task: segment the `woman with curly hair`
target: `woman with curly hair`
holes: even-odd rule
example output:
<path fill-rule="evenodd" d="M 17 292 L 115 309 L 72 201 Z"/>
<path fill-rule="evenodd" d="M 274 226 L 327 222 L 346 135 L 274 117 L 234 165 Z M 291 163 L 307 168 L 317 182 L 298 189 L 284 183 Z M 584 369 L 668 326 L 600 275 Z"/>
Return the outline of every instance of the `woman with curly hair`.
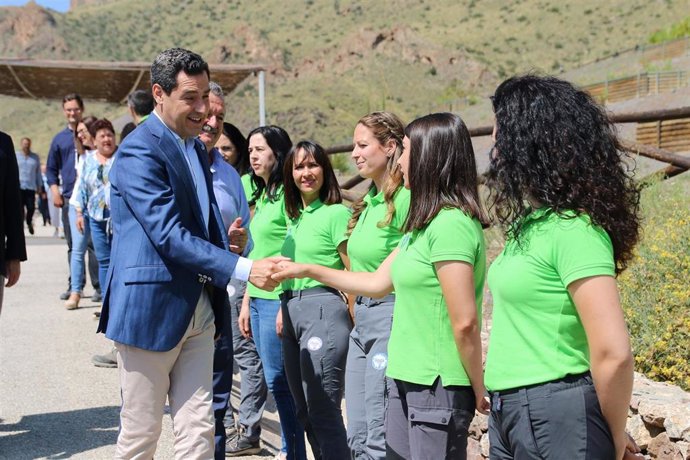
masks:
<path fill-rule="evenodd" d="M 494 299 L 493 320 L 484 380 L 491 396 L 490 437 L 491 459 L 621 459 L 635 448 L 626 449 L 627 438 L 625 427 L 633 380 L 633 362 L 628 334 L 619 300 L 615 276 L 625 269 L 639 236 L 638 192 L 621 159 L 615 129 L 602 109 L 584 92 L 557 78 L 528 75 L 505 80 L 492 97 L 495 116 L 494 141 L 488 177 L 496 216 L 506 230 L 506 246 L 489 270 L 488 280 Z"/>

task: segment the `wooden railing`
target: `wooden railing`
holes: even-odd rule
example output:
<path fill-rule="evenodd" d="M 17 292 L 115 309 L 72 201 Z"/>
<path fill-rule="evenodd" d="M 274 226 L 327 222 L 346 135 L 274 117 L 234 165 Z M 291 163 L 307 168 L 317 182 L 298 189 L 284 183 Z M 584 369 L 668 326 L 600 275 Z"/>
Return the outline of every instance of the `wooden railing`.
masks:
<path fill-rule="evenodd" d="M 690 118 L 685 119 L 661 121 L 646 123 L 638 123 L 636 133 L 636 142 L 673 152 L 679 152 L 690 151 Z"/>

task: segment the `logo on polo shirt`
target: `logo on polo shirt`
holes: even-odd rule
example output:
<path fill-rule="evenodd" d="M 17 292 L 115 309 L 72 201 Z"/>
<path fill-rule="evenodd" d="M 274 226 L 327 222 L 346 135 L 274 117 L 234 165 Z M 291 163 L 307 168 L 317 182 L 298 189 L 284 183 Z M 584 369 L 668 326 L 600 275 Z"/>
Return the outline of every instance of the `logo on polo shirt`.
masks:
<path fill-rule="evenodd" d="M 321 338 L 315 336 L 308 339 L 307 343 L 307 347 L 311 352 L 316 351 L 322 348 L 323 342 Z"/>
<path fill-rule="evenodd" d="M 385 353 L 376 353 L 372 358 L 371 362 L 371 366 L 376 370 L 382 370 L 386 368 L 387 364 L 387 354 Z"/>

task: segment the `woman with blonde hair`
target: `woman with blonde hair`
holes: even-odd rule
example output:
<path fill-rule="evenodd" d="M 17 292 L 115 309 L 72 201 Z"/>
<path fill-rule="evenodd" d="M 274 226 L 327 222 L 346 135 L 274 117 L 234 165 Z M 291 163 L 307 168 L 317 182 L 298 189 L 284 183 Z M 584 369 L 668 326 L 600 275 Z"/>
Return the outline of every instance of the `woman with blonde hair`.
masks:
<path fill-rule="evenodd" d="M 402 228 L 408 213 L 410 193 L 403 185 L 402 175 L 397 163 L 403 149 L 404 125 L 395 114 L 388 112 L 374 112 L 361 117 L 354 130 L 352 157 L 361 176 L 371 180 L 371 186 L 362 199 L 355 203 L 348 227 L 349 234 L 348 253 L 353 271 L 374 272 L 398 244 L 403 235 Z M 388 360 L 387 349 L 396 294 L 392 293 L 384 297 L 377 298 L 357 296 L 353 311 L 354 326 L 350 335 L 345 378 L 345 396 L 347 403 L 347 436 L 353 459 L 384 459 L 386 454 L 385 441 L 384 417 L 388 393 L 385 374 Z"/>

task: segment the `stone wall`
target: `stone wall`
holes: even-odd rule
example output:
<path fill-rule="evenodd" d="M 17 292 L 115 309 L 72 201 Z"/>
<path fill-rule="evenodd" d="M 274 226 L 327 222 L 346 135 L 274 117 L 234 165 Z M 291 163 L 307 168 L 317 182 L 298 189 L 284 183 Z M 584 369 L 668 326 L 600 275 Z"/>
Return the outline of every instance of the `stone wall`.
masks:
<path fill-rule="evenodd" d="M 670 460 L 690 460 L 690 394 L 673 385 L 651 381 L 642 375 L 636 373 L 627 424 L 628 433 L 634 438 L 647 459 Z M 488 416 L 476 415 L 470 427 L 468 445 L 468 460 L 481 460 L 489 457 L 488 424 Z"/>

